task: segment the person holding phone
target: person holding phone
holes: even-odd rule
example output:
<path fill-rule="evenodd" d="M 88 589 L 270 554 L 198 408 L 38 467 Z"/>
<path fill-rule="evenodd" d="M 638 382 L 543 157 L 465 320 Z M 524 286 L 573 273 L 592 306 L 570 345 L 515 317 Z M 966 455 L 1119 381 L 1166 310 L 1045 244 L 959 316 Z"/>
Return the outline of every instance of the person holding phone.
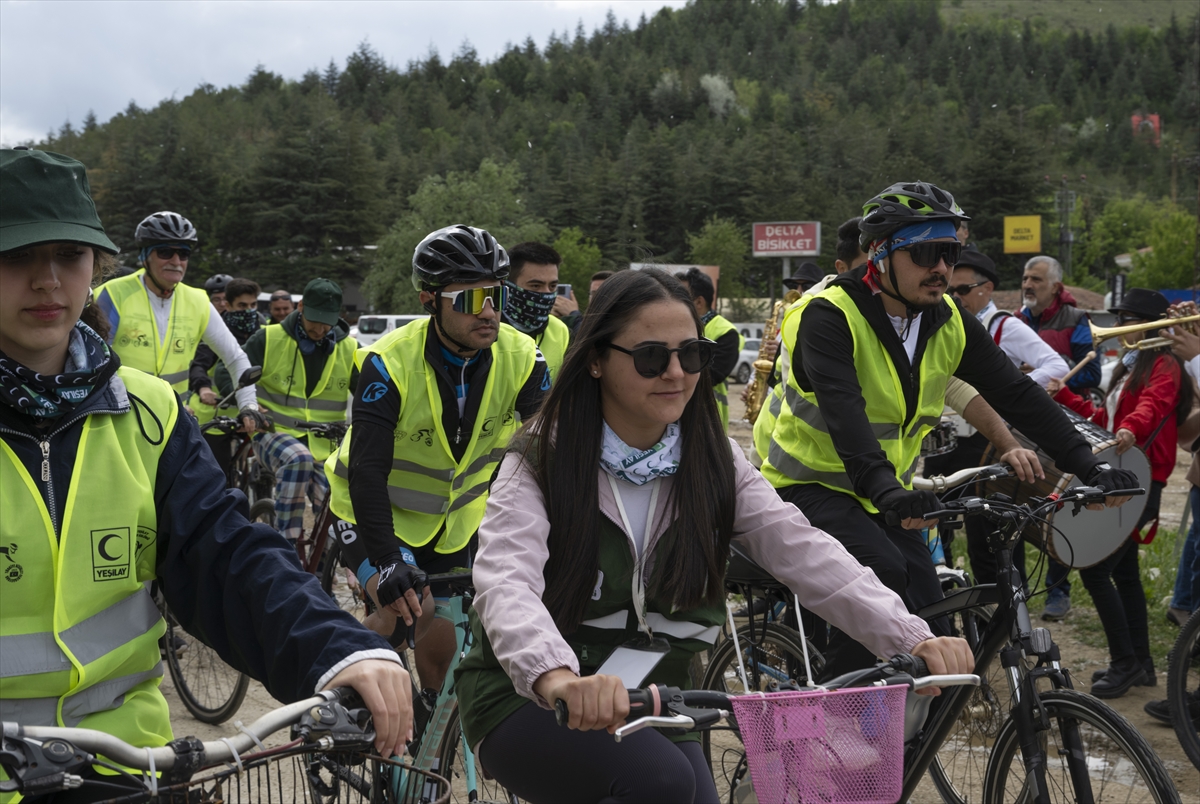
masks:
<path fill-rule="evenodd" d="M 531 241 L 516 245 L 509 251 L 510 273 L 504 283 L 509 292 L 504 311 L 503 321 L 534 340 L 544 357 L 552 382 L 562 364 L 571 339 L 572 328 L 558 317 L 558 310 L 564 302 L 574 306 L 574 313 L 578 316 L 578 306 L 574 302 L 570 285 L 559 285 L 559 270 L 562 260 L 558 252 L 548 245 Z"/>

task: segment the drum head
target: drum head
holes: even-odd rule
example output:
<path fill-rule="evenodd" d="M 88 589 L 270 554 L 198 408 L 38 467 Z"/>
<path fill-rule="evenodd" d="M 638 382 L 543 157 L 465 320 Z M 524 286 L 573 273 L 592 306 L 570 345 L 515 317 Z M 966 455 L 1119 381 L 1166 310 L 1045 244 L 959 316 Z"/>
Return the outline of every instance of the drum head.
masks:
<path fill-rule="evenodd" d="M 1084 509 L 1074 516 L 1068 507 L 1054 514 L 1052 521 L 1053 528 L 1048 528 L 1046 545 L 1049 552 L 1064 565 L 1081 569 L 1099 564 L 1123 545 L 1131 534 L 1146 506 L 1146 495 L 1132 497 L 1124 506 L 1096 511 Z M 1121 455 L 1111 446 L 1095 453 L 1096 457 L 1114 467 L 1133 471 L 1138 476 L 1139 486 L 1149 491 L 1151 480 L 1151 472 L 1148 459 L 1141 449 L 1133 448 Z M 1074 476 L 1068 475 L 1061 480 L 1062 491 L 1084 484 Z"/>

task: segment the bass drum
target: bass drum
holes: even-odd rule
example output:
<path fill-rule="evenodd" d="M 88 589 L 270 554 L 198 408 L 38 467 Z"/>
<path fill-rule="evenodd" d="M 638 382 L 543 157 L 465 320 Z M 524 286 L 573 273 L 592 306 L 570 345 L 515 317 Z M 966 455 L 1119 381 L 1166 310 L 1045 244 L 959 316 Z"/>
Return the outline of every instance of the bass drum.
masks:
<path fill-rule="evenodd" d="M 1032 524 L 1026 527 L 1025 538 L 1065 566 L 1081 569 L 1098 564 L 1115 552 L 1131 534 L 1146 505 L 1146 495 L 1132 497 L 1124 506 L 1096 511 L 1084 509 L 1074 516 L 1069 506 L 1050 514 L 1046 524 Z M 1029 483 L 1020 482 L 1015 477 L 990 480 L 982 484 L 984 496 L 995 493 L 1007 494 L 1020 504 L 1035 496 L 1042 497 L 1082 485 L 1082 480 L 1059 470 L 1046 454 L 1021 433 L 1010 427 L 1012 434 L 1021 445 L 1037 452 L 1046 479 Z M 1060 406 L 1075 428 L 1088 442 L 1096 456 L 1116 468 L 1131 470 L 1137 475 L 1140 487 L 1149 490 L 1151 481 L 1150 464 L 1144 452 L 1138 447 L 1131 448 L 1122 455 L 1117 455 L 1115 435 L 1067 408 Z M 999 460 L 990 444 L 983 454 L 982 466 Z"/>

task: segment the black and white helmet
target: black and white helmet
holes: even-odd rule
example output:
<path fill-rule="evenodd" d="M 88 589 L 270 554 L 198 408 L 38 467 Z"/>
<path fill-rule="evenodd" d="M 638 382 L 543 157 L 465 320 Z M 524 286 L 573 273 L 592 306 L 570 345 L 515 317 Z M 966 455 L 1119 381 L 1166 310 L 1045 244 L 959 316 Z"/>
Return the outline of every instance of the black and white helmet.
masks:
<path fill-rule="evenodd" d="M 439 229 L 427 235 L 415 249 L 412 266 L 412 283 L 418 291 L 435 289 L 458 283 L 472 283 L 484 280 L 501 280 L 509 275 L 509 259 L 506 251 L 491 234 L 482 229 L 459 224 Z"/>
<path fill-rule="evenodd" d="M 147 216 L 138 226 L 135 232 L 135 238 L 139 246 L 147 246 L 163 243 L 181 242 L 186 243 L 195 243 L 198 239 L 197 231 L 190 221 L 178 213 L 167 211 L 160 211 Z"/>
<path fill-rule="evenodd" d="M 224 292 L 228 283 L 232 281 L 233 277 L 227 274 L 216 274 L 206 280 L 204 284 L 204 289 L 210 296 L 215 293 Z"/>

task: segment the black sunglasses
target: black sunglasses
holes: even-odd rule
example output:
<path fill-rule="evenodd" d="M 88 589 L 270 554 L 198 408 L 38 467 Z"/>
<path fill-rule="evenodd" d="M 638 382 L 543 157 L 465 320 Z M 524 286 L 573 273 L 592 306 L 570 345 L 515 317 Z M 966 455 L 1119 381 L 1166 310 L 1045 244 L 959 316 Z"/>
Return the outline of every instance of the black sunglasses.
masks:
<path fill-rule="evenodd" d="M 944 261 L 948 268 L 953 268 L 959 260 L 962 246 L 958 241 L 953 242 L 928 242 L 911 245 L 898 249 L 908 252 L 912 260 L 917 266 L 928 269 L 936 267 L 939 261 Z"/>
<path fill-rule="evenodd" d="M 179 248 L 173 247 L 161 246 L 155 248 L 154 251 L 158 258 L 164 260 L 169 260 L 177 254 L 182 261 L 186 261 L 190 258 L 191 249 L 187 248 Z"/>
<path fill-rule="evenodd" d="M 612 349 L 631 356 L 634 361 L 635 370 L 643 377 L 652 378 L 660 376 L 668 370 L 672 353 L 678 353 L 681 368 L 688 374 L 697 374 L 710 364 L 713 354 L 714 341 L 704 339 L 698 339 L 687 343 L 680 347 L 670 349 L 660 344 L 650 344 L 630 350 L 611 343 L 609 345 Z"/>
<path fill-rule="evenodd" d="M 956 295 L 966 295 L 970 290 L 985 284 L 988 280 L 984 280 L 979 282 L 954 286 L 948 288 L 949 292 Z"/>

